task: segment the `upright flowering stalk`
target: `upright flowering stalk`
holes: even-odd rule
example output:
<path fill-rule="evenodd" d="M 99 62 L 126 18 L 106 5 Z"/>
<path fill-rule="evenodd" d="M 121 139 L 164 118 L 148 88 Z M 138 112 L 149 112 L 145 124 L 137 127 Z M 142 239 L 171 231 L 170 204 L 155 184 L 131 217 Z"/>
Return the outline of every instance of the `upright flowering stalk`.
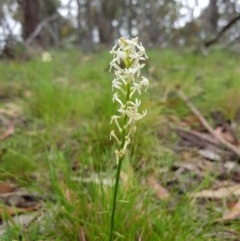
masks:
<path fill-rule="evenodd" d="M 138 38 L 128 39 L 123 37 L 118 40 L 118 44 L 114 46 L 110 52 L 113 56 L 113 59 L 110 63 L 110 70 L 114 70 L 115 77 L 112 82 L 113 97 L 112 101 L 118 105 L 117 113 L 111 117 L 111 124 L 115 124 L 115 130 L 112 130 L 110 134 L 110 139 L 114 139 L 117 143 L 117 148 L 115 151 L 117 163 L 117 168 L 112 207 L 109 241 L 113 240 L 114 221 L 116 206 L 116 202 L 122 161 L 126 153 L 127 147 L 131 142 L 136 129 L 136 122 L 146 115 L 146 111 L 139 112 L 139 108 L 142 102 L 139 98 L 142 93 L 142 89 L 146 90 L 149 84 L 149 80 L 141 75 L 141 70 L 145 65 L 144 63 L 147 58 L 144 47 L 138 42 Z"/>

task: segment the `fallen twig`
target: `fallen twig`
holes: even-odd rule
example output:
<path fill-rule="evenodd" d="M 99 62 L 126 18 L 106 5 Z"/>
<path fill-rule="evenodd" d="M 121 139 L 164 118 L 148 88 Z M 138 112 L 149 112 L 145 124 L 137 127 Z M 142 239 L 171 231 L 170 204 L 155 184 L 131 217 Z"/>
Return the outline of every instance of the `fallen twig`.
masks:
<path fill-rule="evenodd" d="M 194 145 L 195 146 L 202 148 L 206 148 L 210 145 L 216 147 L 216 148 L 220 148 L 223 146 L 215 139 L 211 138 L 205 134 L 192 130 L 188 130 L 181 128 L 174 128 L 175 132 L 182 138 L 188 141 Z"/>
<path fill-rule="evenodd" d="M 223 150 L 223 146 L 217 139 L 213 138 L 211 134 L 200 133 L 200 132 L 192 130 L 188 130 L 180 128 L 175 128 L 173 129 L 180 138 L 181 136 L 181 141 L 179 141 L 177 146 L 175 146 L 175 151 L 180 151 L 187 147 L 195 147 L 197 152 L 197 153 L 206 158 L 215 161 L 219 161 L 223 159 L 228 159 L 232 158 L 232 156 L 233 152 L 228 150 Z"/>
<path fill-rule="evenodd" d="M 2 141 L 6 139 L 12 135 L 13 135 L 15 130 L 14 129 L 14 121 L 10 121 L 8 125 L 8 127 L 4 134 L 1 136 L 0 137 L 0 141 Z"/>
<path fill-rule="evenodd" d="M 230 143 L 225 140 L 222 136 L 216 134 L 216 133 L 198 109 L 194 106 L 183 92 L 183 91 L 178 88 L 177 89 L 177 93 L 180 98 L 184 101 L 189 108 L 196 116 L 204 127 L 205 127 L 207 131 L 213 135 L 221 144 L 234 153 L 239 157 L 240 157 L 240 149 L 236 147 Z"/>
<path fill-rule="evenodd" d="M 42 28 L 50 22 L 57 19 L 58 18 L 58 14 L 54 14 L 54 15 L 48 17 L 38 24 L 37 26 L 30 36 L 26 39 L 25 43 L 26 45 L 30 45 L 40 32 L 41 32 Z"/>
<path fill-rule="evenodd" d="M 236 24 L 236 22 L 240 20 L 240 15 L 238 15 L 233 18 L 224 26 L 223 27 L 217 34 L 213 39 L 211 39 L 204 44 L 206 46 L 204 47 L 209 47 L 217 42 L 223 34 L 235 24 Z"/>

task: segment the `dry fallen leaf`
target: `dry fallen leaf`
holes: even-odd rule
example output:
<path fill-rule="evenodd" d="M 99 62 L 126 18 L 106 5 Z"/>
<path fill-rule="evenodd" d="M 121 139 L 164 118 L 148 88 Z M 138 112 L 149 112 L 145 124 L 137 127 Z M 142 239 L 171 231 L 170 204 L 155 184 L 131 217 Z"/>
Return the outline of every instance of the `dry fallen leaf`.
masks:
<path fill-rule="evenodd" d="M 8 183 L 0 183 L 0 194 L 8 193 L 13 192 L 16 190 L 16 186 L 12 184 Z"/>
<path fill-rule="evenodd" d="M 223 187 L 216 190 L 204 190 L 200 192 L 191 194 L 190 196 L 194 198 L 205 198 L 218 199 L 227 198 L 233 196 L 235 196 L 240 197 L 240 184 L 236 184 L 236 185 L 229 186 L 227 187 Z"/>
<path fill-rule="evenodd" d="M 21 208 L 13 207 L 5 205 L 0 205 L 0 219 L 5 216 L 11 216 L 25 213 L 34 211 L 38 210 L 41 206 L 41 203 L 36 203 L 38 204 L 34 204 L 36 205 L 31 207 L 25 208 Z"/>
<path fill-rule="evenodd" d="M 10 207 L 5 205 L 1 205 L 0 208 L 0 219 L 1 221 L 2 217 L 6 216 L 10 216 L 15 215 L 20 213 L 24 213 L 24 211 L 20 209 L 14 207 Z"/>
<path fill-rule="evenodd" d="M 10 226 L 12 225 L 16 226 L 17 225 L 25 228 L 28 229 L 29 227 L 33 222 L 38 223 L 38 225 L 42 225 L 40 223 L 43 218 L 44 214 L 41 209 L 37 211 L 22 213 L 20 214 L 22 215 L 14 215 L 10 218 L 0 225 L 0 240 L 2 236 L 6 231 L 8 228 L 9 230 L 9 224 Z M 54 241 L 52 240 L 47 240 L 50 241 Z"/>
<path fill-rule="evenodd" d="M 13 184 L 5 182 L 2 183 L 0 183 L 0 203 L 1 201 L 0 208 L 0 221 L 1 221 L 5 218 L 3 217 L 8 217 L 26 213 L 34 211 L 39 209 L 42 205 L 38 198 L 35 197 L 26 193 L 26 192 L 19 189 Z"/>
<path fill-rule="evenodd" d="M 14 122 L 12 121 L 10 121 L 8 125 L 8 127 L 4 134 L 1 136 L 0 137 L 0 141 L 2 141 L 6 139 L 10 136 L 14 134 Z"/>
<path fill-rule="evenodd" d="M 233 220 L 238 219 L 240 218 L 240 198 L 239 201 L 234 205 L 232 209 L 224 214 L 222 218 L 217 219 L 216 221 L 229 221 Z"/>
<path fill-rule="evenodd" d="M 151 176 L 148 178 L 148 182 L 150 186 L 155 192 L 156 196 L 161 199 L 167 199 L 169 197 L 169 193 L 156 179 L 152 176 Z"/>
<path fill-rule="evenodd" d="M 238 141 L 230 125 L 226 123 L 223 125 L 221 125 L 215 128 L 214 133 L 217 135 L 215 136 L 219 136 L 229 142 L 233 144 L 238 144 Z"/>

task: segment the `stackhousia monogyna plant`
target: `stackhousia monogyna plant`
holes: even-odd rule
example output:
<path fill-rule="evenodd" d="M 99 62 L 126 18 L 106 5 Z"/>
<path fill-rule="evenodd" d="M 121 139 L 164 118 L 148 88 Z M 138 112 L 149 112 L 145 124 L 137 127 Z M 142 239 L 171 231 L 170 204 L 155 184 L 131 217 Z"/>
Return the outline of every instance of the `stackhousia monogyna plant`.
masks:
<path fill-rule="evenodd" d="M 113 59 L 110 63 L 110 70 L 114 70 L 115 77 L 112 82 L 113 97 L 112 101 L 118 105 L 117 113 L 111 117 L 111 124 L 115 124 L 116 128 L 110 132 L 110 139 L 114 139 L 117 143 L 117 149 L 115 150 L 117 165 L 117 170 L 114 188 L 111 216 L 110 232 L 109 237 L 109 241 L 113 241 L 114 222 L 115 216 L 117 195 L 121 169 L 123 159 L 136 131 L 136 122 L 146 115 L 147 111 L 140 112 L 139 109 L 141 102 L 140 97 L 142 93 L 142 89 L 146 90 L 149 84 L 149 80 L 141 75 L 141 70 L 145 65 L 144 61 L 148 58 L 145 52 L 145 48 L 139 43 L 138 38 L 127 39 L 122 36 L 110 52 L 113 56 Z"/>

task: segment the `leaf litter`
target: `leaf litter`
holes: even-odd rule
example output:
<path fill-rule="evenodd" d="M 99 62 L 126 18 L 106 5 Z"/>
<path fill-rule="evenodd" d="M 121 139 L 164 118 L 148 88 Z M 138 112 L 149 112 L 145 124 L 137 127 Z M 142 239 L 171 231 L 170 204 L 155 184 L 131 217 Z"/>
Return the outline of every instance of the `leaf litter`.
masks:
<path fill-rule="evenodd" d="M 4 233 L 6 227 L 9 223 L 18 224 L 22 226 L 27 226 L 40 216 L 42 204 L 42 199 L 34 195 L 30 194 L 26 192 L 26 190 L 18 188 L 17 186 L 11 183 L 6 182 L 2 182 L 0 185 L 0 224 L 1 222 L 0 229 L 0 235 Z"/>
<path fill-rule="evenodd" d="M 9 224 L 18 225 L 25 227 L 29 226 L 34 220 L 39 219 L 40 215 L 43 202 L 42 198 L 37 195 L 28 193 L 27 190 L 18 187 L 14 184 L 10 182 L 0 182 L 0 236 L 4 234 Z M 0 109 L 0 141 L 3 142 L 11 136 L 15 134 L 15 130 L 16 124 L 22 122 L 21 118 L 22 112 L 21 107 L 11 102 L 6 102 Z M 4 154 L 6 149 L 2 149 L 1 152 L 0 159 Z"/>
<path fill-rule="evenodd" d="M 183 100 L 192 112 L 194 116 L 194 121 L 180 122 L 177 127 L 173 128 L 172 129 L 180 139 L 174 146 L 174 150 L 183 157 L 182 162 L 175 164 L 175 173 L 178 183 L 180 183 L 179 175 L 181 175 L 185 172 L 195 173 L 193 174 L 201 180 L 208 174 L 215 186 L 213 184 L 212 188 L 199 191 L 191 192 L 187 191 L 192 199 L 204 204 L 201 200 L 209 200 L 222 212 L 222 217 L 216 219 L 212 221 L 217 223 L 222 222 L 232 222 L 240 219 L 240 166 L 238 162 L 240 155 L 240 145 L 236 130 L 240 130 L 239 122 L 234 123 L 234 125 L 228 120 L 225 119 L 223 113 L 216 111 L 212 113 L 212 122 L 216 125 L 212 127 L 203 115 L 193 104 L 182 91 L 178 89 L 177 91 L 181 100 Z M 228 240 L 239 240 L 235 237 L 239 237 L 239 233 L 227 229 L 225 230 L 217 231 L 213 233 L 209 233 L 209 237 L 224 237 Z M 234 203 L 224 211 L 224 207 L 218 200 L 228 203 Z M 207 203 L 205 203 L 205 209 L 207 210 Z M 193 175 L 190 180 L 193 181 Z"/>

